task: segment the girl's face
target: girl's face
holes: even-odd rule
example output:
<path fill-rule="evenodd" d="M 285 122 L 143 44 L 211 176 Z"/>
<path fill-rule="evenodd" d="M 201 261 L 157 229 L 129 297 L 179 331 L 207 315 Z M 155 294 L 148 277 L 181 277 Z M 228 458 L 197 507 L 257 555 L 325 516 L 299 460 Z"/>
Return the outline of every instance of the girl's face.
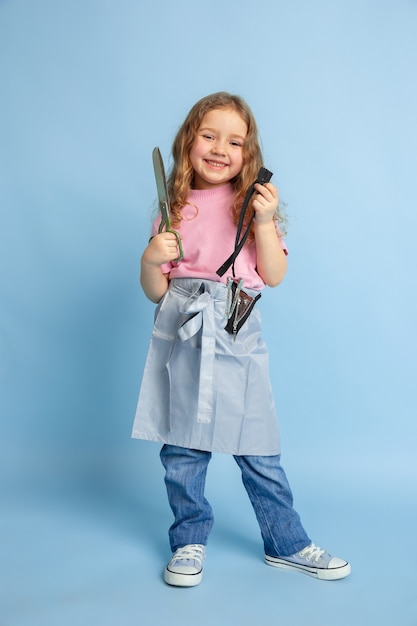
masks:
<path fill-rule="evenodd" d="M 240 173 L 243 163 L 243 148 L 248 129 L 246 123 L 235 109 L 215 109 L 208 112 L 203 118 L 191 148 L 189 156 L 194 172 L 194 189 L 208 189 L 224 185 Z"/>

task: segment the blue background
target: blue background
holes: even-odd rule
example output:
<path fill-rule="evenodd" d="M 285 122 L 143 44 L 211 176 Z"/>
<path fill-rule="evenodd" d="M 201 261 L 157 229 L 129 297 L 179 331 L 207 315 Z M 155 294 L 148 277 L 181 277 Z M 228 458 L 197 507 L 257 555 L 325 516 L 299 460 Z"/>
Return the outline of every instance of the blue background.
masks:
<path fill-rule="evenodd" d="M 0 623 L 9 626 L 117 625 L 183 623 L 246 625 L 265 622 L 290 624 L 417 624 L 414 559 L 416 514 L 416 218 L 417 2 L 413 0 L 309 0 L 245 2 L 214 0 L 210 3 L 119 0 L 0 0 L 0 353 L 1 407 L 0 482 L 2 490 L 0 568 L 1 582 Z M 219 89 L 241 94 L 252 107 L 259 125 L 267 168 L 272 169 L 289 217 L 289 272 L 280 288 L 265 291 L 261 305 L 283 440 L 283 459 L 304 524 L 316 543 L 353 562 L 351 578 L 331 584 L 265 567 L 258 527 L 232 458 L 216 454 L 210 468 L 206 491 L 216 515 L 202 586 L 186 591 L 165 587 L 161 574 L 169 555 L 167 528 L 171 522 L 156 445 L 129 439 L 154 310 L 139 288 L 139 260 L 147 239 L 156 194 L 150 152 L 158 144 L 168 165 L 171 140 L 190 107 L 201 97 Z"/>

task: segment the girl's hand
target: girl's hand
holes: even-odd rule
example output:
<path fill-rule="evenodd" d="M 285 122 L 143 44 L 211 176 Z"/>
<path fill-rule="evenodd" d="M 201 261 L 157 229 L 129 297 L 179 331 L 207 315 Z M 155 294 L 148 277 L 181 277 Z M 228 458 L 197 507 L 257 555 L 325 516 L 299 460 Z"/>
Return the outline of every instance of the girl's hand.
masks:
<path fill-rule="evenodd" d="M 287 264 L 285 255 L 281 245 L 273 218 L 279 203 L 278 191 L 275 186 L 270 183 L 264 185 L 258 184 L 254 185 L 257 193 L 254 197 L 252 204 L 255 213 L 254 224 L 254 230 L 256 247 L 257 263 L 257 270 L 266 285 L 273 287 L 279 284 L 285 276 Z"/>
<path fill-rule="evenodd" d="M 140 279 L 142 287 L 147 297 L 157 304 L 167 291 L 169 284 L 169 274 L 163 274 L 161 266 L 165 263 L 176 260 L 178 256 L 177 240 L 175 234 L 167 232 L 163 232 L 152 237 L 148 245 L 143 252 L 141 260 L 141 274 Z"/>
<path fill-rule="evenodd" d="M 264 185 L 257 183 L 255 186 L 256 194 L 251 202 L 255 213 L 255 222 L 258 224 L 263 224 L 271 221 L 278 207 L 279 202 L 278 189 L 271 183 L 267 183 Z"/>
<path fill-rule="evenodd" d="M 143 254 L 142 259 L 144 263 L 153 266 L 160 266 L 165 263 L 176 260 L 178 258 L 178 254 L 177 240 L 175 234 L 168 232 L 162 232 L 152 237 Z"/>

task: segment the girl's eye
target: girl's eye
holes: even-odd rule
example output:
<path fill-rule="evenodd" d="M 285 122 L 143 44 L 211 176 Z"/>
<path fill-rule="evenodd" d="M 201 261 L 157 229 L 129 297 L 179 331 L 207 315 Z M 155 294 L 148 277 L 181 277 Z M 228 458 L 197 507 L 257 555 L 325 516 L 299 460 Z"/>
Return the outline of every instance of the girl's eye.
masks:
<path fill-rule="evenodd" d="M 243 146 L 242 145 L 239 141 L 232 141 L 230 142 L 232 146 L 239 147 Z"/>
<path fill-rule="evenodd" d="M 212 135 L 204 134 L 203 137 L 208 140 L 212 140 L 215 138 Z"/>

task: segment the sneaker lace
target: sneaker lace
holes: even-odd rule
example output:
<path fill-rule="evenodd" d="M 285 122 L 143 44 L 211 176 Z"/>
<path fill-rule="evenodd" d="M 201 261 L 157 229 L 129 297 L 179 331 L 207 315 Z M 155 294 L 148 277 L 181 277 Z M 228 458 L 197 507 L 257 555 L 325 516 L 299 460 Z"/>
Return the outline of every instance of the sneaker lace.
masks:
<path fill-rule="evenodd" d="M 317 546 L 314 545 L 316 544 L 312 544 L 301 551 L 299 552 L 300 556 L 305 557 L 307 561 L 309 561 L 313 560 L 313 562 L 317 563 L 322 555 L 325 553 L 325 550 Z"/>
<path fill-rule="evenodd" d="M 199 544 L 190 544 L 178 549 L 177 549 L 174 555 L 172 560 L 191 560 L 195 559 L 201 563 L 204 558 L 204 546 Z"/>

